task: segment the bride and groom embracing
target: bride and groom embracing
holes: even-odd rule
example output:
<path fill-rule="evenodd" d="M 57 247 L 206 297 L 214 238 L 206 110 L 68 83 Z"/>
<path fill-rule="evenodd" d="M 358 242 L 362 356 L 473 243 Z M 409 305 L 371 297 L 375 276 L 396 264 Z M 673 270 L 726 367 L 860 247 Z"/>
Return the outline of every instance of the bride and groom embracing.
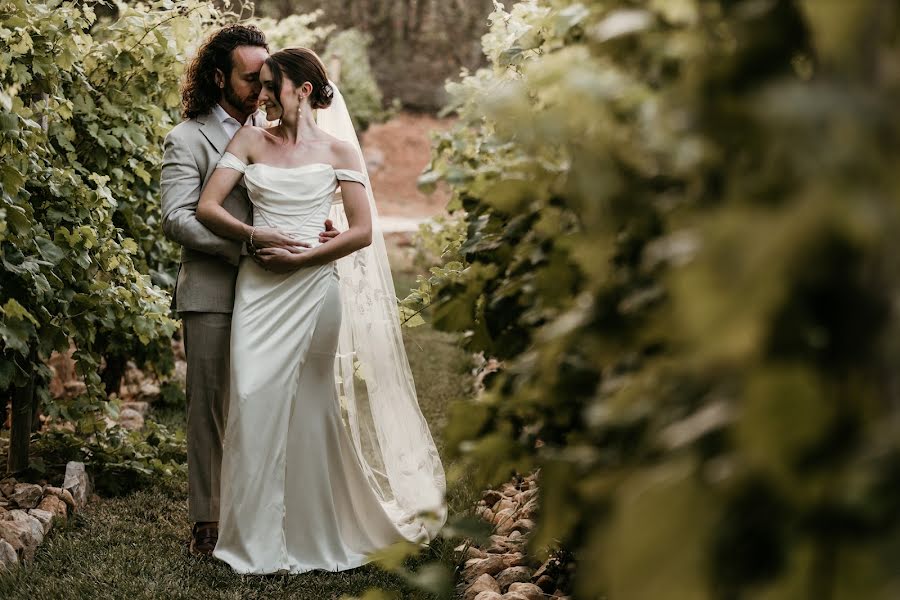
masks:
<path fill-rule="evenodd" d="M 183 90 L 183 120 L 166 137 L 161 179 L 164 233 L 183 246 L 174 302 L 182 321 L 187 365 L 189 509 L 192 554 L 211 554 L 242 574 L 347 570 L 367 563 L 367 555 L 402 539 L 427 544 L 446 520 L 444 471 L 430 432 L 420 410 L 399 327 L 396 298 L 365 163 L 344 101 L 315 52 L 300 47 L 269 54 L 264 35 L 253 26 L 231 25 L 211 34 L 187 68 Z M 264 104 L 267 118 L 257 111 Z"/>

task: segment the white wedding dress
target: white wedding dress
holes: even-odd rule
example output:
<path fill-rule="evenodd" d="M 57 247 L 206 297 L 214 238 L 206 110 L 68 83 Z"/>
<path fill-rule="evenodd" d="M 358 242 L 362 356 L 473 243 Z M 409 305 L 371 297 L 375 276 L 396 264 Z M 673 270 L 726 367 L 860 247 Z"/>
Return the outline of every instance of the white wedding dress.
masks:
<path fill-rule="evenodd" d="M 301 573 L 316 569 L 335 571 L 357 567 L 367 562 L 367 554 L 401 540 L 428 542 L 432 532 L 422 521 L 382 495 L 367 476 L 358 445 L 345 427 L 336 388 L 335 359 L 342 317 L 338 270 L 334 263 L 281 274 L 266 271 L 247 257 L 240 264 L 232 323 L 231 346 L 231 393 L 224 445 L 219 536 L 213 555 L 241 574 Z M 291 169 L 259 164 L 246 165 L 227 152 L 217 167 L 241 170 L 252 206 L 255 225 L 278 227 L 315 246 L 339 187 L 338 179 L 369 185 L 363 173 L 316 162 Z"/>

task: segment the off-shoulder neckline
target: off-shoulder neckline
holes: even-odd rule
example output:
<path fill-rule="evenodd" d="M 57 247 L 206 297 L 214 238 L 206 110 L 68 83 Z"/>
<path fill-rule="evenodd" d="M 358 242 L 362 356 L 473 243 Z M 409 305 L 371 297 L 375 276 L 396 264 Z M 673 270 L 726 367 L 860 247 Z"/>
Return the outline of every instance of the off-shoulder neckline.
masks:
<path fill-rule="evenodd" d="M 253 163 L 247 164 L 245 168 L 248 168 L 252 166 L 261 166 L 268 167 L 273 169 L 289 171 L 290 170 L 296 170 L 318 165 L 322 165 L 327 166 L 335 170 L 335 169 L 332 165 L 328 163 L 318 162 L 309 163 L 292 167 L 281 167 L 264 163 Z"/>
<path fill-rule="evenodd" d="M 284 171 L 290 171 L 308 168 L 314 166 L 326 166 L 332 169 L 332 171 L 345 171 L 362 174 L 364 172 L 353 169 L 336 168 L 329 163 L 320 162 L 316 162 L 290 167 L 282 167 L 274 165 L 270 165 L 265 163 L 253 163 L 247 164 L 229 152 L 224 153 L 232 157 L 238 162 L 243 165 L 245 170 L 253 166 L 261 166 Z"/>

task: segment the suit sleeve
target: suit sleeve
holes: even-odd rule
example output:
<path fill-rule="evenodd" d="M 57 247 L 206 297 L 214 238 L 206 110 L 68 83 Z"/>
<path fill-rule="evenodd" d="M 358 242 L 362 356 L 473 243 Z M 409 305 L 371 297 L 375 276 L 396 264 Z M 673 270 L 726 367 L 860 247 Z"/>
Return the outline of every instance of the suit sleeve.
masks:
<path fill-rule="evenodd" d="M 213 233 L 196 219 L 196 210 L 202 188 L 202 179 L 200 170 L 188 145 L 176 136 L 170 134 L 165 138 L 163 160 L 161 172 L 162 220 L 163 231 L 166 237 L 188 248 L 220 257 L 235 265 L 239 262 L 241 251 L 241 243 L 221 237 Z"/>

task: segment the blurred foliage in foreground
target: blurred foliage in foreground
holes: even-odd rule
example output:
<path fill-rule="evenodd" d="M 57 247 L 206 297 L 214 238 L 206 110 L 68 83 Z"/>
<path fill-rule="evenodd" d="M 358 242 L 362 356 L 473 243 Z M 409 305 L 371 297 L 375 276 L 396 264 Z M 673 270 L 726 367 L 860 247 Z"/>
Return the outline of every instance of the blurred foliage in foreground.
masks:
<path fill-rule="evenodd" d="M 530 550 L 539 553 L 558 543 L 575 552 L 579 564 L 575 597 L 626 600 L 900 598 L 900 329 L 897 315 L 900 214 L 900 51 L 897 3 L 886 0 L 667 0 L 582 2 L 547 0 L 496 9 L 483 45 L 492 65 L 447 86 L 460 119 L 456 128 L 438 136 L 423 186 L 446 180 L 454 191 L 451 209 L 464 209 L 465 231 L 404 305 L 410 312 L 431 301 L 437 327 L 467 332 L 470 349 L 498 357 L 506 364 L 479 399 L 460 404 L 448 427 L 448 443 L 459 455 L 456 473 L 476 474 L 484 485 L 505 480 L 510 470 L 542 467 L 542 511 Z"/>

